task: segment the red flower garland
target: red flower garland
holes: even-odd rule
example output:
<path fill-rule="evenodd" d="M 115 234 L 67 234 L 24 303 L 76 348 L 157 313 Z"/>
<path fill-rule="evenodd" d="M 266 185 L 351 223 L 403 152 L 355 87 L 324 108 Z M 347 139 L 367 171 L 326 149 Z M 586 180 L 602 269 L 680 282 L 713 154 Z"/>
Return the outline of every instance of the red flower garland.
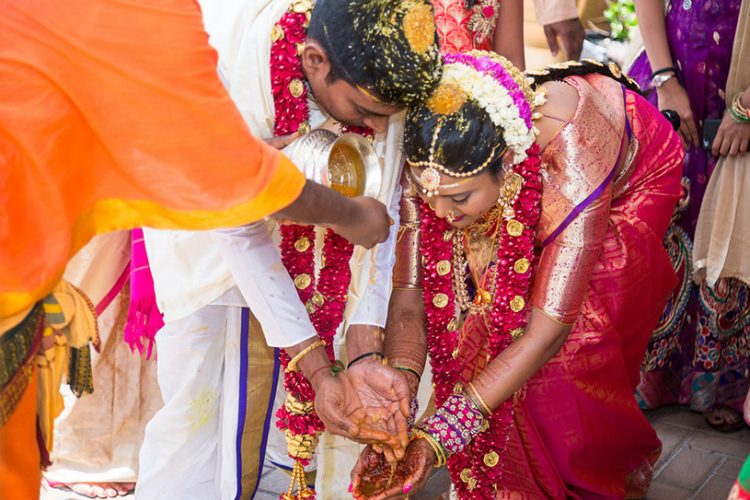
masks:
<path fill-rule="evenodd" d="M 311 321 L 321 339 L 326 342 L 326 349 L 330 359 L 334 360 L 332 341 L 343 316 L 351 274 L 349 264 L 353 248 L 351 244 L 330 230 L 326 234 L 324 246 L 322 254 L 325 260 L 325 266 L 321 269 L 316 287 L 314 254 L 315 226 L 291 225 L 284 225 L 279 228 L 282 238 L 281 251 L 282 261 L 293 280 L 305 274 L 310 278 L 310 284 L 303 288 L 297 288 L 300 299 L 309 308 Z M 314 411 L 308 414 L 299 415 L 289 412 L 285 405 L 277 411 L 277 427 L 282 430 L 289 429 L 294 434 L 315 434 L 324 430 L 324 426 Z M 314 391 L 302 372 L 285 372 L 284 388 L 299 401 L 314 401 Z M 281 352 L 281 364 L 285 369 L 290 359 L 286 351 Z M 323 302 L 317 308 L 314 300 L 316 294 Z M 300 245 L 295 247 L 295 242 L 308 241 L 307 247 Z"/>
<path fill-rule="evenodd" d="M 528 158 L 514 167 L 514 171 L 523 177 L 524 182 L 514 206 L 515 219 L 525 227 L 519 237 L 509 235 L 506 222 L 500 221 L 497 257 L 496 291 L 493 306 L 489 313 L 488 347 L 493 359 L 513 341 L 511 332 L 526 325 L 528 319 L 527 306 L 515 313 L 510 305 L 513 298 L 520 297 L 528 304 L 530 294 L 532 270 L 517 274 L 514 270 L 515 261 L 524 258 L 533 263 L 535 228 L 541 213 L 540 204 L 541 200 L 540 151 L 536 143 L 528 151 Z M 452 261 L 453 239 L 445 236 L 453 229 L 447 221 L 440 218 L 423 201 L 421 208 L 421 251 L 424 256 L 425 278 L 424 299 L 427 322 L 427 339 L 435 387 L 436 404 L 441 405 L 453 392 L 456 382 L 460 380 L 463 367 L 451 354 L 458 347 L 459 331 L 449 331 L 449 324 L 456 315 L 456 300 L 451 273 L 441 276 L 437 271 L 438 261 Z M 489 467 L 485 462 L 485 456 L 492 451 L 502 458 L 513 424 L 513 398 L 499 406 L 488 419 L 489 428 L 480 434 L 461 452 L 449 457 L 448 468 L 460 497 L 471 499 L 495 499 L 495 485 L 499 484 L 503 468 L 501 462 Z M 448 304 L 442 308 L 433 305 L 433 298 L 440 292 L 448 297 Z M 465 469 L 471 469 L 471 479 L 466 477 Z"/>
<path fill-rule="evenodd" d="M 274 134 L 278 136 L 291 134 L 297 131 L 303 123 L 309 119 L 308 95 L 307 88 L 303 83 L 305 78 L 297 48 L 306 41 L 306 26 L 308 21 L 306 12 L 295 12 L 292 6 L 281 18 L 272 30 L 272 37 L 276 40 L 272 43 L 270 51 L 271 71 L 271 85 L 275 111 Z"/>
<path fill-rule="evenodd" d="M 311 321 L 319 336 L 326 344 L 326 350 L 330 360 L 334 362 L 333 338 L 343 318 L 351 275 L 349 264 L 354 247 L 347 241 L 329 229 L 326 234 L 322 251 L 323 265 L 316 282 L 315 271 L 315 226 L 289 224 L 280 226 L 282 261 L 295 283 L 300 300 L 306 305 Z M 303 82 L 305 77 L 300 60 L 300 49 L 306 41 L 306 29 L 312 4 L 303 0 L 294 2 L 274 27 L 272 33 L 274 41 L 271 47 L 271 78 L 275 112 L 274 134 L 287 135 L 309 126 L 308 90 Z M 299 413 L 290 410 L 284 405 L 277 412 L 277 427 L 281 430 L 289 430 L 293 436 L 315 436 L 324 430 L 324 425 L 315 412 Z M 310 384 L 301 372 L 285 372 L 284 386 L 288 393 L 302 403 L 314 401 L 314 392 Z M 301 483 L 299 496 L 314 498 L 315 490 L 303 490 Z M 283 350 L 280 357 L 281 364 L 285 369 L 291 357 Z M 303 467 L 309 464 L 309 459 L 291 457 Z M 358 128 L 357 132 L 371 136 L 371 130 Z M 354 131 L 355 127 L 348 127 L 341 132 Z M 282 494 L 279 498 L 288 498 L 288 494 Z"/>

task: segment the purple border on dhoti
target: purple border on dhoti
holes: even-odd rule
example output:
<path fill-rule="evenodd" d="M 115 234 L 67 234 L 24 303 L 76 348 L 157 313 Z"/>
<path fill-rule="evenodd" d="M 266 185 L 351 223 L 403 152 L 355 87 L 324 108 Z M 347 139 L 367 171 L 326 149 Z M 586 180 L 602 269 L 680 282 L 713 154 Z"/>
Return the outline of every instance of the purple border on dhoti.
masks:
<path fill-rule="evenodd" d="M 236 439 L 236 476 L 237 486 L 235 500 L 239 500 L 242 495 L 242 472 L 243 468 L 242 457 L 242 442 L 244 427 L 246 419 L 247 395 L 248 355 L 249 329 L 249 308 L 242 308 L 241 313 L 240 348 L 239 392 L 238 397 L 239 402 L 238 407 L 237 432 Z"/>

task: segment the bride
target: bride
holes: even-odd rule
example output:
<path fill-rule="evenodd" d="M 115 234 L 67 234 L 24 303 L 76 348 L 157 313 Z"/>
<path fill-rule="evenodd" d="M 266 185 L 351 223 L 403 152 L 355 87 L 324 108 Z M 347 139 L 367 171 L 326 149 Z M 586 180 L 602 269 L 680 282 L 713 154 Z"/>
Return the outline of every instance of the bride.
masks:
<path fill-rule="evenodd" d="M 526 76 L 502 58 L 482 52 L 446 55 L 442 81 L 430 100 L 408 111 L 405 139 L 407 162 L 400 240 L 386 336 L 386 354 L 391 364 L 409 374 L 414 395 L 429 351 L 437 409 L 414 428 L 405 458 L 391 468 L 374 448 L 365 448 L 351 476 L 357 497 L 398 498 L 422 488 L 432 469 L 447 464 L 458 498 L 592 498 L 644 496 L 661 444 L 633 397 L 646 344 L 676 279 L 661 241 L 680 193 L 681 146 L 669 123 L 635 91 L 635 86 L 615 68 L 593 63 L 570 63 Z"/>

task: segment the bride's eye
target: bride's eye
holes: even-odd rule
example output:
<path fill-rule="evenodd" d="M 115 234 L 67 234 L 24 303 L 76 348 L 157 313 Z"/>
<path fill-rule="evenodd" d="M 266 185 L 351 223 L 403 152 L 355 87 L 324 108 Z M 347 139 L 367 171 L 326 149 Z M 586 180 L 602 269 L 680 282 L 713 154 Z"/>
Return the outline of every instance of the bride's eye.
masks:
<path fill-rule="evenodd" d="M 471 195 L 469 194 L 462 198 L 456 199 L 458 198 L 450 198 L 450 200 L 454 203 L 458 205 L 462 205 L 467 203 L 468 200 Z"/>

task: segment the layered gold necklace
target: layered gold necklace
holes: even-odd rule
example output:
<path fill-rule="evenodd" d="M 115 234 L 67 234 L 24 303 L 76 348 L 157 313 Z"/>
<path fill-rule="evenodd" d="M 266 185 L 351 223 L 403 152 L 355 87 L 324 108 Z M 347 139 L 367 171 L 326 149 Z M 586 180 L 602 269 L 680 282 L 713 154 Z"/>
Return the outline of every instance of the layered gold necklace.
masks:
<path fill-rule="evenodd" d="M 500 239 L 500 222 L 505 219 L 511 220 L 515 216 L 513 206 L 523 184 L 523 179 L 518 173 L 510 173 L 504 177 L 497 204 L 481 219 L 462 231 L 454 231 L 452 235 L 452 247 L 453 285 L 457 301 L 462 312 L 484 315 L 492 306 L 497 288 L 497 265 L 488 271 L 493 261 Z M 473 301 L 469 295 L 466 276 L 468 266 L 476 290 Z"/>

